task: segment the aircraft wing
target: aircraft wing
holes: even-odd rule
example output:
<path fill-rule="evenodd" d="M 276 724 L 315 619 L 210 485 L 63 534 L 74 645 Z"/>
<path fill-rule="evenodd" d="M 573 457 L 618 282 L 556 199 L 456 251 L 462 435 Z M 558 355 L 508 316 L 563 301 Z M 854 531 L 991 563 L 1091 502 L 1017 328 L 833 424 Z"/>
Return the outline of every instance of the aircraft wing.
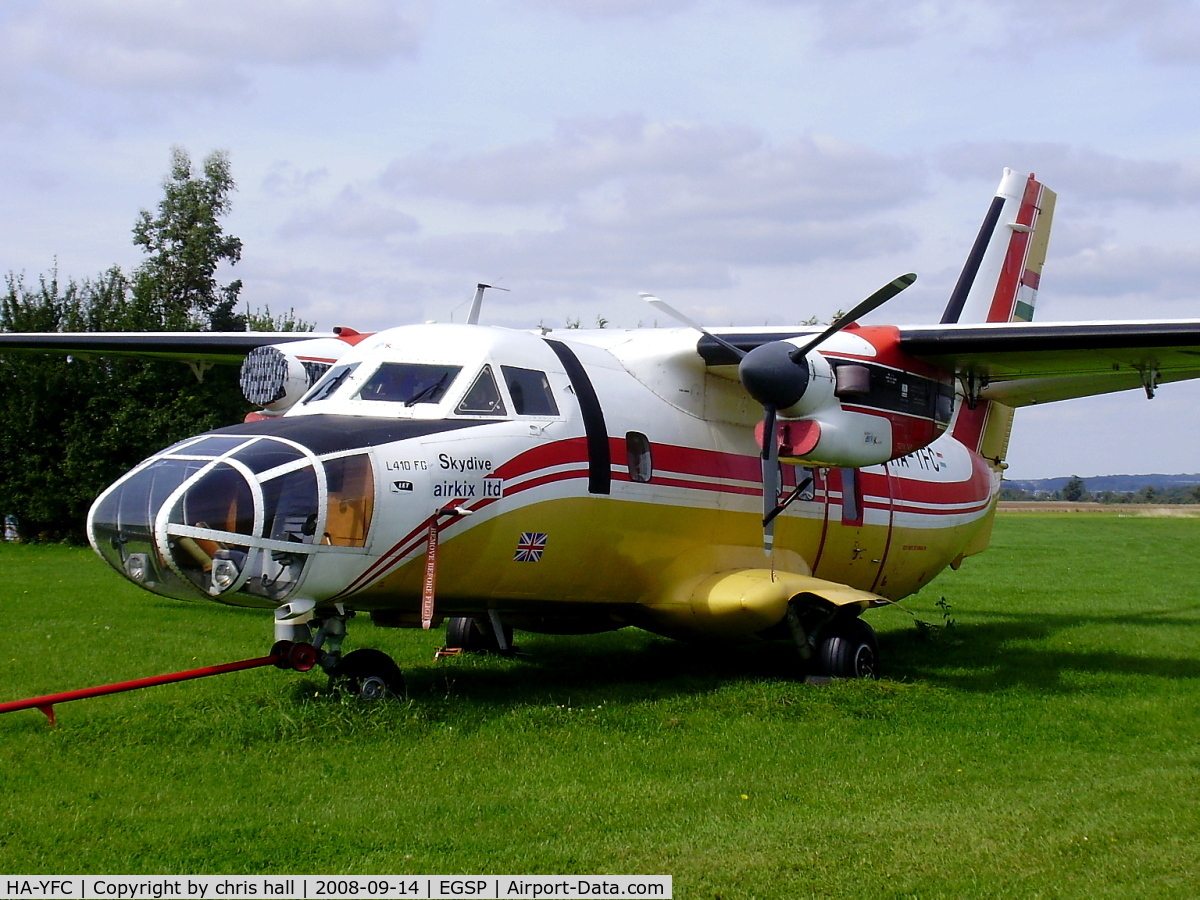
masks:
<path fill-rule="evenodd" d="M 1166 320 L 1052 323 L 941 324 L 885 329 L 898 335 L 897 347 L 906 354 L 964 377 L 976 376 L 983 385 L 979 397 L 1016 407 L 1152 386 L 1200 377 L 1200 320 Z M 810 331 L 801 327 L 752 331 L 718 330 L 722 338 L 745 352 L 769 342 L 808 335 Z M 709 368 L 736 380 L 737 356 L 706 335 L 698 340 L 697 350 Z"/>
<path fill-rule="evenodd" d="M 900 327 L 899 348 L 906 354 L 965 376 L 978 376 L 984 385 L 979 397 L 1016 407 L 1146 387 L 1200 377 L 1200 319 L 1132 322 L 956 324 Z"/>
<path fill-rule="evenodd" d="M 141 332 L 36 333 L 0 333 L 0 352 L 51 353 L 85 355 L 122 356 L 220 364 L 240 364 L 248 353 L 259 346 L 335 336 L 308 332 Z"/>

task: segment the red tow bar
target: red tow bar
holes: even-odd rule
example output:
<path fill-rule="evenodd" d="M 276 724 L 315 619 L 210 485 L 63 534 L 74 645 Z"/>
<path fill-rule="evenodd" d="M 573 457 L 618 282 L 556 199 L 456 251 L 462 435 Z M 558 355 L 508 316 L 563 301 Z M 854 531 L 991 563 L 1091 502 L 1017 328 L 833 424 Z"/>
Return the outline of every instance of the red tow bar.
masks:
<path fill-rule="evenodd" d="M 306 672 L 313 668 L 317 660 L 317 650 L 309 644 L 280 641 L 273 646 L 269 656 L 218 665 L 60 693 L 0 704 L 0 713 L 35 708 L 47 716 L 51 726 L 56 724 L 54 704 L 194 679 L 215 675 L 273 665 L 279 668 Z"/>

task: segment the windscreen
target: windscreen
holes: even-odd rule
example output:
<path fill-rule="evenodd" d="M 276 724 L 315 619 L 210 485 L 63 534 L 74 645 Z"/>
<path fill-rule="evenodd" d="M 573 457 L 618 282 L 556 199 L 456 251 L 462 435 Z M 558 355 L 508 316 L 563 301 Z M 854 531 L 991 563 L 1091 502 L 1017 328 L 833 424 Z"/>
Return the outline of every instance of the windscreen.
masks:
<path fill-rule="evenodd" d="M 436 403 L 440 401 L 453 382 L 461 368 L 456 366 L 408 363 L 383 363 L 370 377 L 359 392 L 359 399 L 403 403 L 408 407 L 419 403 Z"/>
<path fill-rule="evenodd" d="M 328 371 L 322 379 L 316 384 L 302 403 L 306 404 L 327 399 L 335 393 L 349 377 L 360 364 L 354 363 L 346 365 L 337 366 Z"/>

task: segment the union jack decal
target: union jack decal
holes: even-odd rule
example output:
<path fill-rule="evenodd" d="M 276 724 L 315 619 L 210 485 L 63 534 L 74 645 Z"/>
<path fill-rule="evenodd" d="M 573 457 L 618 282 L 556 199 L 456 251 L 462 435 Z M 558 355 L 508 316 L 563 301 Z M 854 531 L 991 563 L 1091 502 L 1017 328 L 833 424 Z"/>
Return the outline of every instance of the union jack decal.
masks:
<path fill-rule="evenodd" d="M 526 532 L 521 534 L 514 557 L 514 561 L 523 562 L 539 562 L 547 544 L 547 534 Z"/>

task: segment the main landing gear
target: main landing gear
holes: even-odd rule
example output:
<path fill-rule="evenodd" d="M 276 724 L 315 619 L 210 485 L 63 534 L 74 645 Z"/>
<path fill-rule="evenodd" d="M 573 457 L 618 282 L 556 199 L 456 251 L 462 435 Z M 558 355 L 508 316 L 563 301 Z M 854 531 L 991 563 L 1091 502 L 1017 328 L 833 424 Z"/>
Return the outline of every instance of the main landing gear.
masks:
<path fill-rule="evenodd" d="M 513 628 L 502 624 L 497 615 L 490 615 L 487 621 L 482 623 L 474 618 L 468 617 L 451 617 L 446 620 L 446 645 L 440 653 L 450 655 L 462 652 L 488 652 L 510 654 L 515 652 L 512 642 L 513 636 Z"/>
<path fill-rule="evenodd" d="M 785 621 L 802 659 L 811 673 L 821 680 L 832 678 L 877 678 L 879 673 L 879 656 L 878 645 L 874 630 L 868 623 L 854 615 L 848 615 L 838 610 L 793 600 L 789 605 Z"/>
<path fill-rule="evenodd" d="M 878 677 L 878 646 L 874 631 L 870 625 L 861 619 L 855 618 L 839 624 L 821 636 L 816 648 L 815 662 L 818 672 L 829 677 L 844 678 L 865 678 L 874 679 Z"/>

